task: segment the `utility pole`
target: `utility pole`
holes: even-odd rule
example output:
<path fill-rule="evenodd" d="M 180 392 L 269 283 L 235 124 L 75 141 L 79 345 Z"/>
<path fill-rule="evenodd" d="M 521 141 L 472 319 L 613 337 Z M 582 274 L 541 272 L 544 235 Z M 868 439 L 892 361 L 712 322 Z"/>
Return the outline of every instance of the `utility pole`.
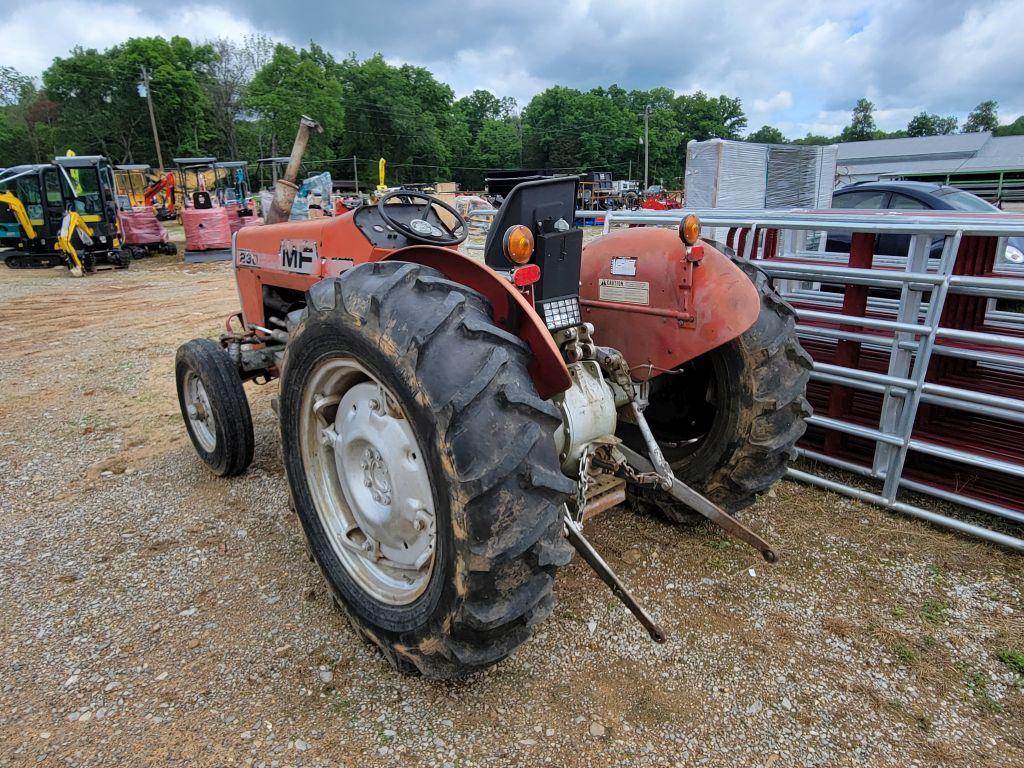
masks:
<path fill-rule="evenodd" d="M 650 108 L 647 104 L 644 111 L 644 190 L 647 190 L 649 186 L 649 120 Z"/>
<path fill-rule="evenodd" d="M 143 65 L 141 70 L 148 106 L 149 115 L 157 157 L 160 174 L 163 175 L 164 169 L 160 144 L 150 88 L 149 75 L 147 68 Z"/>
<path fill-rule="evenodd" d="M 359 191 L 358 174 L 357 159 L 354 154 L 352 160 L 353 165 L 353 169 L 355 189 L 357 195 Z"/>

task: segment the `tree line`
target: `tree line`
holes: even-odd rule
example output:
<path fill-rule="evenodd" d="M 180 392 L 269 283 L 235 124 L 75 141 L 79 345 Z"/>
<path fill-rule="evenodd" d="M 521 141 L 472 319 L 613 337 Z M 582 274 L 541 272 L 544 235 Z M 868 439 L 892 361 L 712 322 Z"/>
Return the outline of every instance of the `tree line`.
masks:
<path fill-rule="evenodd" d="M 702 93 L 678 94 L 668 88 L 627 90 L 615 85 L 585 91 L 559 86 L 548 88 L 522 107 L 512 98 L 478 90 L 457 100 L 452 89 L 423 67 L 390 64 L 381 56 L 336 58 L 313 42 L 305 49 L 280 44 L 261 34 L 236 42 L 222 39 L 195 44 L 186 38 L 134 38 L 104 51 L 78 48 L 54 60 L 37 81 L 10 67 L 0 67 L 0 167 L 46 160 L 71 148 L 79 154 L 104 154 L 117 163 L 158 163 L 143 86 L 145 68 L 164 162 L 178 156 L 214 155 L 222 159 L 253 159 L 287 154 L 301 114 L 313 115 L 325 128 L 307 149 L 307 171 L 329 170 L 336 179 L 358 176 L 363 187 L 376 184 L 376 158 L 388 159 L 388 183 L 453 179 L 467 189 L 480 188 L 487 169 L 521 167 L 573 172 L 610 169 L 617 178 L 643 178 L 644 128 L 646 122 L 651 183 L 681 187 L 688 140 L 743 139 L 748 123 L 739 98 Z M 797 143 L 821 143 L 882 137 L 873 120 L 874 105 L 862 98 L 841 137 L 806 136 Z M 957 120 L 921 113 L 900 136 L 955 132 Z M 995 102 L 985 102 L 972 113 L 963 130 L 999 129 Z M 779 129 L 765 126 L 746 136 L 752 141 L 787 142 Z"/>
<path fill-rule="evenodd" d="M 1024 135 L 1024 115 L 1007 124 L 1000 124 L 998 116 L 998 101 L 986 100 L 980 103 L 970 112 L 961 130 L 956 116 L 942 116 L 924 111 L 912 117 L 905 129 L 888 132 L 878 129 L 874 118 L 875 106 L 869 99 L 861 98 L 852 109 L 850 123 L 836 136 L 815 135 L 809 133 L 804 137 L 790 141 L 776 127 L 765 125 L 746 136 L 749 141 L 771 143 L 824 144 L 882 139 L 929 136 L 989 131 L 997 136 Z"/>

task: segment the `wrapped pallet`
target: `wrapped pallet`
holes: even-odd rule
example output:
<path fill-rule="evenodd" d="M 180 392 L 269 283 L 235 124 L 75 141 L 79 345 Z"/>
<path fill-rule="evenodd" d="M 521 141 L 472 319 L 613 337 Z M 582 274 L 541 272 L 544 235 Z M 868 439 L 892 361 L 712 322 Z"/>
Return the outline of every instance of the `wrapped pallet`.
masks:
<path fill-rule="evenodd" d="M 137 208 L 117 212 L 124 243 L 127 246 L 145 246 L 168 242 L 168 235 L 166 229 L 160 224 L 155 215 L 152 208 Z"/>
<path fill-rule="evenodd" d="M 222 207 L 215 207 L 206 209 L 188 208 L 182 210 L 181 215 L 185 235 L 186 251 L 199 251 L 227 249 L 231 247 L 231 231 L 227 209 Z"/>
<path fill-rule="evenodd" d="M 704 142 L 690 141 L 687 146 L 687 161 L 685 175 L 685 202 L 687 208 L 763 209 L 768 208 L 828 208 L 831 204 L 838 147 L 834 145 L 779 145 L 712 139 Z"/>

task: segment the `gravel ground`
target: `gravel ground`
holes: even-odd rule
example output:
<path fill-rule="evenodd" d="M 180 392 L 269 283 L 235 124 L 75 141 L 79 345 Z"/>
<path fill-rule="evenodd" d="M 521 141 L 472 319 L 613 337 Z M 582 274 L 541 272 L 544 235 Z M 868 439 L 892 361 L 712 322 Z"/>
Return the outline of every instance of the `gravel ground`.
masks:
<path fill-rule="evenodd" d="M 259 446 L 253 468 L 240 479 L 218 480 L 194 456 L 180 423 L 172 380 L 173 350 L 189 337 L 214 334 L 237 302 L 228 264 L 185 266 L 173 257 L 139 262 L 128 271 L 74 280 L 61 271 L 0 272 L 0 478 L 0 765 L 516 766 L 561 765 L 854 766 L 1018 766 L 1024 764 L 1024 684 L 1023 561 L 1016 556 L 817 490 L 782 482 L 748 516 L 784 552 L 781 564 L 768 566 L 712 528 L 682 529 L 617 508 L 587 525 L 590 537 L 671 634 L 668 644 L 655 646 L 581 562 L 575 562 L 559 577 L 555 613 L 530 643 L 496 668 L 455 685 L 399 676 L 335 613 L 290 512 L 269 402 L 276 385 L 250 388 Z"/>

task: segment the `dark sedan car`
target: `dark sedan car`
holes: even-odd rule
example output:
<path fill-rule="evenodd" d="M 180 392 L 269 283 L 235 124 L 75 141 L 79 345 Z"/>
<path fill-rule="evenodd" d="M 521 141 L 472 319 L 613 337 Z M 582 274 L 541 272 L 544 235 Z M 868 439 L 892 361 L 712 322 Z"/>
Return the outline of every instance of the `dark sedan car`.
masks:
<path fill-rule="evenodd" d="M 999 213 L 999 209 L 977 196 L 951 186 L 931 183 L 903 181 L 857 183 L 837 190 L 833 195 L 832 209 L 874 210 L 879 209 L 913 211 L 953 211 L 977 213 Z M 884 234 L 878 237 L 876 253 L 887 255 L 906 255 L 909 249 L 910 235 Z M 1008 238 L 1004 259 L 1011 264 L 1024 264 L 1024 237 Z M 850 233 L 829 232 L 826 249 L 830 251 L 848 252 L 850 247 Z M 942 238 L 936 238 L 932 244 L 932 255 L 938 257 L 942 247 Z"/>

